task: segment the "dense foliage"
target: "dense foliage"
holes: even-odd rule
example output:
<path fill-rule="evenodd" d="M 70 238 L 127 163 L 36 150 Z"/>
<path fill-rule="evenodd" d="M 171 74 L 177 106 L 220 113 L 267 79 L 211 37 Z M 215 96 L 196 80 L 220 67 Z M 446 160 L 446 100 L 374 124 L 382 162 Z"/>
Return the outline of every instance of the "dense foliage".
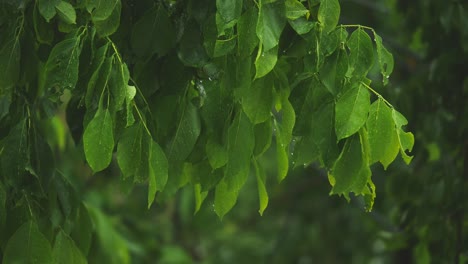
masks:
<path fill-rule="evenodd" d="M 261 215 L 268 204 L 266 157 L 273 158 L 278 181 L 284 180 L 291 167 L 315 164 L 324 169 L 332 187 L 331 192 L 350 200 L 350 193 L 359 197 L 362 205 L 370 212 L 374 202 L 376 189 L 371 177 L 370 165 L 380 162 L 386 169 L 400 153 L 406 164 L 412 160 L 409 155 L 414 143 L 413 135 L 403 130 L 407 120 L 374 89 L 368 73 L 374 66 L 381 74 L 378 86 L 386 85 L 394 67 L 393 56 L 384 46 L 381 38 L 372 28 L 358 25 L 338 25 L 340 6 L 337 0 L 307 1 L 135 1 L 103 0 L 97 1 L 26 0 L 22 1 L 3 1 L 0 7 L 0 167 L 0 246 L 3 262 L 45 263 L 104 259 L 108 262 L 125 263 L 135 259 L 136 249 L 129 255 L 128 237 L 115 230 L 110 217 L 102 210 L 99 195 L 85 194 L 88 187 L 117 188 L 112 183 L 115 176 L 126 192 L 143 183 L 148 185 L 146 200 L 149 208 L 156 199 L 167 202 L 182 186 L 191 186 L 197 212 L 211 191 L 215 213 L 221 218 L 235 205 L 241 190 L 251 174 L 257 183 L 259 206 Z"/>

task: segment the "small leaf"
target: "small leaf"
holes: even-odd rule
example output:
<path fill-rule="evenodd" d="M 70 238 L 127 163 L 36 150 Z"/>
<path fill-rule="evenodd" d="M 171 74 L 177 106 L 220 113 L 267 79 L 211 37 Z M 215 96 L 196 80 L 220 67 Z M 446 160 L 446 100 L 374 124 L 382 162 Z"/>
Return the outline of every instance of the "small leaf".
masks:
<path fill-rule="evenodd" d="M 108 109 L 102 110 L 103 109 L 98 109 L 97 113 L 87 126 L 83 135 L 83 142 L 86 159 L 91 168 L 95 172 L 97 172 L 107 168 L 111 161 L 114 147 L 114 143 L 112 119 Z"/>
<path fill-rule="evenodd" d="M 393 56 L 384 46 L 382 42 L 382 38 L 374 32 L 374 39 L 376 43 L 377 55 L 380 68 L 381 71 L 383 84 L 386 85 L 388 82 L 389 77 L 393 71 L 394 65 L 394 61 Z"/>
<path fill-rule="evenodd" d="M 258 124 L 266 121 L 271 115 L 271 110 L 273 106 L 273 84 L 270 78 L 262 78 L 254 81 L 252 85 L 245 93 L 242 99 L 242 106 L 246 115 L 248 116 L 252 124 Z"/>
<path fill-rule="evenodd" d="M 369 36 L 365 31 L 358 27 L 351 35 L 347 43 L 350 51 L 349 58 L 349 66 L 351 69 L 354 76 L 361 77 L 365 76 L 372 66 L 374 59 L 374 53 L 373 49 L 372 42 Z"/>
<path fill-rule="evenodd" d="M 32 221 L 27 222 L 20 226 L 13 235 L 9 239 L 3 252 L 3 263 L 53 263 L 51 246 L 49 242 L 43 234 L 39 230 L 36 223 Z"/>
<path fill-rule="evenodd" d="M 110 16 L 103 20 L 93 20 L 94 25 L 99 36 L 104 37 L 109 36 L 116 32 L 118 29 L 120 25 L 121 9 L 121 2 L 119 1 L 118 0 Z"/>
<path fill-rule="evenodd" d="M 120 4 L 120 0 L 86 0 L 86 8 L 91 14 L 91 15 L 93 22 L 106 20 L 106 19 L 110 17 L 115 7 L 119 2 Z"/>
<path fill-rule="evenodd" d="M 241 16 L 237 24 L 238 38 L 238 51 L 241 57 L 245 57 L 251 55 L 258 43 L 258 39 L 256 33 L 254 25 L 256 25 L 258 18 L 258 14 L 256 8 L 250 8 Z"/>
<path fill-rule="evenodd" d="M 321 0 L 319 8 L 317 17 L 319 22 L 320 22 L 325 33 L 327 33 L 333 30 L 337 25 L 339 20 L 340 14 L 340 5 L 338 0 Z"/>
<path fill-rule="evenodd" d="M 156 192 L 163 190 L 168 178 L 168 162 L 164 152 L 158 144 L 150 138 L 149 151 L 148 163 L 149 169 L 149 180 L 148 203 L 148 207 L 149 209 L 154 200 Z"/>
<path fill-rule="evenodd" d="M 357 132 L 364 124 L 366 122 L 370 105 L 370 95 L 367 89 L 363 85 L 358 85 L 350 88 L 337 100 L 335 108 L 336 115 L 335 120 L 335 130 L 338 140 L 348 137 Z"/>
<path fill-rule="evenodd" d="M 76 13 L 74 7 L 69 3 L 64 1 L 60 1 L 55 7 L 57 11 L 58 16 L 66 23 L 69 24 L 76 24 Z"/>
<path fill-rule="evenodd" d="M 52 253 L 53 255 L 54 263 L 59 264 L 84 264 L 88 263 L 85 257 L 81 251 L 77 247 L 72 239 L 66 234 L 65 234 L 61 229 L 56 236 L 54 245 Z"/>
<path fill-rule="evenodd" d="M 394 109 L 393 109 L 392 113 L 393 119 L 395 123 L 395 127 L 400 147 L 400 152 L 402 157 L 406 164 L 409 164 L 414 156 L 410 156 L 406 153 L 406 149 L 407 150 L 411 152 L 414 144 L 414 135 L 410 132 L 405 132 L 402 128 L 402 126 L 406 125 L 408 123 L 405 117 L 400 113 Z"/>
<path fill-rule="evenodd" d="M 38 8 L 40 13 L 45 19 L 48 23 L 56 14 L 56 6 L 62 1 L 60 0 L 38 0 Z"/>
<path fill-rule="evenodd" d="M 292 20 L 294 20 L 300 17 L 304 16 L 308 17 L 310 13 L 309 12 L 309 11 L 300 1 L 296 0 L 286 0 L 285 4 L 286 10 L 286 18 Z"/>
<path fill-rule="evenodd" d="M 268 195 L 265 184 L 266 179 L 266 175 L 264 170 L 258 162 L 254 159 L 253 162 L 255 170 L 255 173 L 257 181 L 259 200 L 259 211 L 260 215 L 262 215 L 268 204 L 268 199 L 269 201 Z"/>
<path fill-rule="evenodd" d="M 226 148 L 211 138 L 209 138 L 206 144 L 205 149 L 207 154 L 208 160 L 212 168 L 213 169 L 217 169 L 222 167 L 227 163 L 228 159 L 228 154 Z"/>
<path fill-rule="evenodd" d="M 395 126 L 392 116 L 392 109 L 389 108 L 381 98 L 378 98 L 370 107 L 368 120 L 367 120 L 366 124 L 368 135 L 370 150 L 370 164 L 380 161 L 385 169 L 396 157 L 399 150 L 399 144 L 396 132 L 394 128 Z"/>
<path fill-rule="evenodd" d="M 215 192 L 215 197 L 214 208 L 215 212 L 221 220 L 223 219 L 224 215 L 225 215 L 233 208 L 237 201 L 238 193 L 238 189 L 234 189 L 228 188 L 228 185 L 225 180 L 221 180 L 216 187 Z"/>
<path fill-rule="evenodd" d="M 197 184 L 199 183 L 193 185 L 194 189 L 195 204 L 195 208 L 194 213 L 195 214 L 199 211 L 203 202 L 206 198 L 208 194 L 208 191 L 202 191 L 201 186 L 201 184 Z"/>
<path fill-rule="evenodd" d="M 50 54 L 44 68 L 45 74 L 44 88 L 48 90 L 53 88 L 57 88 L 61 90 L 66 89 L 74 89 L 75 86 L 78 80 L 79 58 L 81 52 L 80 37 L 75 37 L 64 40 L 55 45 Z"/>
<path fill-rule="evenodd" d="M 255 62 L 256 70 L 255 79 L 261 78 L 273 70 L 273 69 L 276 64 L 278 58 L 277 56 L 278 50 L 278 46 L 277 46 L 267 51 L 263 51 L 260 47 L 258 50 L 258 53 Z"/>
<path fill-rule="evenodd" d="M 216 0 L 216 3 L 217 11 L 221 16 L 226 23 L 231 22 L 229 21 L 235 20 L 239 18 L 241 14 L 243 1 L 233 0 Z"/>

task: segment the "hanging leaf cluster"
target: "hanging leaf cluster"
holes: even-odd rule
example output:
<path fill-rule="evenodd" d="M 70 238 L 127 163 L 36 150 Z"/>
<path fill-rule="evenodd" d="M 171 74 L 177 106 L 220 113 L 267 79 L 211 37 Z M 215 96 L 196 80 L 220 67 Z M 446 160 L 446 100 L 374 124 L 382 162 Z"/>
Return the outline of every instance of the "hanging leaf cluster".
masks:
<path fill-rule="evenodd" d="M 278 181 L 283 180 L 294 166 L 315 163 L 327 170 L 332 193 L 349 197 L 350 193 L 364 196 L 367 210 L 371 210 L 375 195 L 370 166 L 378 161 L 386 168 L 400 154 L 408 164 L 414 140 L 413 135 L 403 130 L 408 121 L 373 89 L 368 74 L 376 62 L 385 85 L 393 69 L 393 57 L 374 30 L 363 26 L 339 25 L 340 7 L 338 0 L 304 1 L 295 0 L 139 1 L 104 0 L 91 1 L 45 0 L 6 1 L 0 7 L 0 211 L 0 235 L 7 243 L 1 246 L 5 263 L 27 259 L 60 260 L 66 252 L 82 258 L 89 250 L 89 238 L 77 231 L 92 220 L 96 228 L 103 218 L 80 200 L 79 187 L 57 164 L 64 152 L 66 138 L 72 138 L 73 147 L 89 169 L 99 177 L 107 171 L 117 171 L 125 184 L 145 183 L 148 187 L 148 208 L 158 196 L 162 201 L 187 184 L 193 186 L 197 211 L 209 193 L 214 193 L 214 208 L 220 219 L 235 205 L 239 192 L 250 176 L 257 179 L 261 214 L 268 204 L 267 176 L 260 160 L 265 153 L 273 151 L 276 158 Z M 56 235 L 45 237 L 36 224 L 41 216 L 51 220 Z M 15 209 L 24 215 L 12 235 L 5 228 Z M 18 251 L 25 238 L 30 239 L 26 253 Z M 65 131 L 58 129 L 62 121 L 67 123 Z M 55 113 L 66 112 L 61 120 Z"/>

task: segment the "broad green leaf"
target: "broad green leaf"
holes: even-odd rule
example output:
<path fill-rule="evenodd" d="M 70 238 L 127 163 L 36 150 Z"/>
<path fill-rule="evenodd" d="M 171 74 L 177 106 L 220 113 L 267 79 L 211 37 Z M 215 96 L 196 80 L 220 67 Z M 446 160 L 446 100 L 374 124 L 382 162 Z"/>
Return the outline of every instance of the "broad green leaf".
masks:
<path fill-rule="evenodd" d="M 10 131 L 7 137 L 0 141 L 1 159 L 0 159 L 2 171 L 2 175 L 11 175 L 10 179 L 13 183 L 17 183 L 22 181 L 24 172 L 26 167 L 30 162 L 29 158 L 30 154 L 30 150 L 28 147 L 28 126 L 25 118 L 17 123 Z"/>
<path fill-rule="evenodd" d="M 44 85 L 46 90 L 57 88 L 60 90 L 67 89 L 74 89 L 75 86 L 78 80 L 79 58 L 81 52 L 80 37 L 75 36 L 75 37 L 63 40 L 55 45 L 49 56 L 44 69 L 45 78 Z"/>
<path fill-rule="evenodd" d="M 215 43 L 213 52 L 213 56 L 214 58 L 223 56 L 229 54 L 235 48 L 236 44 L 236 37 L 234 36 L 228 39 L 216 40 Z"/>
<path fill-rule="evenodd" d="M 303 17 L 299 17 L 298 19 L 292 20 L 288 20 L 289 23 L 291 27 L 295 30 L 297 34 L 302 35 L 306 34 L 310 32 L 317 26 L 317 22 L 314 22 L 310 21 Z"/>
<path fill-rule="evenodd" d="M 149 209 L 154 200 L 156 192 L 163 190 L 168 178 L 168 162 L 164 152 L 158 144 L 150 138 L 149 151 L 148 163 L 149 169 L 149 180 L 148 203 L 148 207 Z"/>
<path fill-rule="evenodd" d="M 287 93 L 284 91 L 282 91 L 281 96 L 281 122 L 275 122 L 276 132 L 276 146 L 278 173 L 278 180 L 280 181 L 284 179 L 287 175 L 289 168 L 289 146 L 292 139 L 292 132 L 294 127 L 295 121 L 295 113 L 293 108 L 288 99 Z"/>
<path fill-rule="evenodd" d="M 309 11 L 300 1 L 296 0 L 286 0 L 285 4 L 286 10 L 286 18 L 292 20 L 294 20 L 300 17 L 304 16 L 308 17 L 310 13 L 309 12 Z"/>
<path fill-rule="evenodd" d="M 56 14 L 56 6 L 62 1 L 60 0 L 38 0 L 38 8 L 40 13 L 45 19 L 48 23 Z"/>
<path fill-rule="evenodd" d="M 380 97 L 370 106 L 368 119 L 366 123 L 367 130 L 370 149 L 370 164 L 379 161 L 381 162 L 385 169 L 397 156 L 399 149 L 399 144 L 392 115 L 392 111 Z"/>
<path fill-rule="evenodd" d="M 414 135 L 410 132 L 405 132 L 402 128 L 402 126 L 405 126 L 408 122 L 404 116 L 400 113 L 394 109 L 393 108 L 392 115 L 393 119 L 395 123 L 395 127 L 400 147 L 400 152 L 402 157 L 406 164 L 410 163 L 413 157 L 414 156 L 410 156 L 406 153 L 406 149 L 407 150 L 411 152 L 414 144 Z"/>
<path fill-rule="evenodd" d="M 225 175 L 224 179 L 230 190 L 240 190 L 248 176 L 250 169 L 250 159 L 253 153 L 254 145 L 254 135 L 253 126 L 246 115 L 240 110 L 236 115 L 233 122 L 228 130 L 228 141 L 227 145 L 228 157 L 228 161 L 225 168 Z"/>
<path fill-rule="evenodd" d="M 86 159 L 91 168 L 95 172 L 97 172 L 107 168 L 111 161 L 114 147 L 113 125 L 112 118 L 108 109 L 98 109 L 97 113 L 87 126 L 83 135 L 83 143 Z"/>
<path fill-rule="evenodd" d="M 9 239 L 3 252 L 3 259 L 2 263 L 17 263 L 34 264 L 45 263 L 43 264 L 53 263 L 51 245 L 44 235 L 40 232 L 35 222 L 31 220 L 21 225 Z"/>
<path fill-rule="evenodd" d="M 286 20 L 284 16 L 284 3 L 281 2 L 269 4 L 262 4 L 260 8 L 259 13 L 258 20 L 256 28 L 256 33 L 263 47 L 263 52 L 266 52 L 278 45 L 280 36 L 282 32 L 285 25 Z"/>
<path fill-rule="evenodd" d="M 258 18 L 258 14 L 256 8 L 250 8 L 241 16 L 237 24 L 238 53 L 242 57 L 251 55 L 258 43 L 258 39 L 256 33 L 254 25 L 256 25 Z"/>
<path fill-rule="evenodd" d="M 254 130 L 255 139 L 254 156 L 258 157 L 267 151 L 271 145 L 273 132 L 272 121 L 271 117 L 269 119 L 262 123 L 255 125 Z"/>
<path fill-rule="evenodd" d="M 36 36 L 36 40 L 37 39 L 39 43 L 48 44 L 49 46 L 52 42 L 54 37 L 54 31 L 46 21 L 43 16 L 40 15 L 37 5 L 35 5 L 33 12 L 33 24 Z"/>
<path fill-rule="evenodd" d="M 353 192 L 358 195 L 364 191 L 367 183 L 370 179 L 371 173 L 364 156 L 365 155 L 360 137 L 357 134 L 352 137 L 347 139 L 340 155 L 334 165 L 329 176 L 332 180 L 331 181 L 333 187 L 332 192 L 335 194 L 343 194 L 347 196 L 349 192 Z"/>
<path fill-rule="evenodd" d="M 20 70 L 20 63 L 21 49 L 19 39 L 14 38 L 6 42 L 6 43 L 0 50 L 0 96 L 9 95 L 11 92 L 12 87 L 16 84 L 19 78 Z"/>
<path fill-rule="evenodd" d="M 122 171 L 124 178 L 131 176 L 135 174 L 139 166 L 141 166 L 141 162 L 144 157 L 142 157 L 143 139 L 144 127 L 139 123 L 136 124 L 125 129 L 118 143 L 117 148 L 117 161 L 119 166 Z"/>
<path fill-rule="evenodd" d="M 233 0 L 216 0 L 216 3 L 217 11 L 221 16 L 226 23 L 231 22 L 229 21 L 235 20 L 239 18 L 241 14 L 243 1 Z"/>
<path fill-rule="evenodd" d="M 128 84 L 130 76 L 127 66 L 124 62 L 120 61 L 119 57 L 113 59 L 112 70 L 110 74 L 109 84 L 111 93 L 113 97 L 113 102 L 115 103 L 116 109 L 121 109 L 122 106 L 127 96 L 128 90 Z"/>
<path fill-rule="evenodd" d="M 205 148 L 207 155 L 208 160 L 212 168 L 213 169 L 217 169 L 222 167 L 227 163 L 228 159 L 228 154 L 226 148 L 217 142 L 212 138 L 209 138 L 206 144 Z"/>
<path fill-rule="evenodd" d="M 110 36 L 111 35 L 116 32 L 120 25 L 121 9 L 121 4 L 120 0 L 118 0 L 110 16 L 103 20 L 93 20 L 94 25 L 98 34 L 102 37 Z"/>
<path fill-rule="evenodd" d="M 168 144 L 166 149 L 167 157 L 170 162 L 180 161 L 184 161 L 189 155 L 192 151 L 199 136 L 201 131 L 201 127 L 199 115 L 198 110 L 194 107 L 192 103 L 187 103 L 183 109 L 181 116 L 177 123 L 175 132 L 173 137 Z"/>
<path fill-rule="evenodd" d="M 335 110 L 336 115 L 335 118 L 335 130 L 338 140 L 351 136 L 355 133 L 363 126 L 367 119 L 368 114 L 370 105 L 370 95 L 367 89 L 362 85 L 350 87 L 341 97 L 339 97 L 336 103 Z"/>
<path fill-rule="evenodd" d="M 55 264 L 84 264 L 88 263 L 85 257 L 78 247 L 74 244 L 76 243 L 63 231 L 61 229 L 56 236 L 52 252 L 53 258 Z"/>
<path fill-rule="evenodd" d="M 337 25 L 339 20 L 340 14 L 340 5 L 338 0 L 321 0 L 319 8 L 317 17 L 322 26 L 324 32 L 327 33 L 333 30 Z"/>
<path fill-rule="evenodd" d="M 348 56 L 345 50 L 337 49 L 332 55 L 326 58 L 324 63 L 320 70 L 320 78 L 322 82 L 325 86 L 333 95 L 337 95 L 341 89 L 342 83 L 344 80 L 345 75 L 348 69 Z"/>
<path fill-rule="evenodd" d="M 248 117 L 253 125 L 258 124 L 266 121 L 271 115 L 271 110 L 273 106 L 273 84 L 270 78 L 267 77 L 255 80 L 252 85 L 244 94 L 242 101 L 242 106 L 245 113 Z"/>
<path fill-rule="evenodd" d="M 83 203 L 80 203 L 79 207 L 77 211 L 76 218 L 73 220 L 76 222 L 70 235 L 74 241 L 76 245 L 84 254 L 84 255 L 88 255 L 91 246 L 93 231 L 93 225 L 87 209 Z"/>
<path fill-rule="evenodd" d="M 194 214 L 196 214 L 200 209 L 203 202 L 206 198 L 208 194 L 208 191 L 202 191 L 201 186 L 199 183 L 193 185 L 194 189 L 195 207 Z"/>
<path fill-rule="evenodd" d="M 370 69 L 374 61 L 374 54 L 372 42 L 368 34 L 362 29 L 358 27 L 351 35 L 349 39 L 346 43 L 350 51 L 349 58 L 349 66 L 352 74 L 358 77 L 364 77 Z"/>
<path fill-rule="evenodd" d="M 263 51 L 261 47 L 258 49 L 258 53 L 255 62 L 256 70 L 255 79 L 261 78 L 267 74 L 271 71 L 272 71 L 276 64 L 278 58 L 277 56 L 278 50 L 278 46 L 275 46 L 277 47 L 272 48 L 267 51 Z"/>
<path fill-rule="evenodd" d="M 215 212 L 221 220 L 223 219 L 224 215 L 232 209 L 236 203 L 239 192 L 238 189 L 236 189 L 228 188 L 228 184 L 225 180 L 221 180 L 216 187 L 215 191 L 215 195 L 214 208 Z"/>
<path fill-rule="evenodd" d="M 374 32 L 374 39 L 376 43 L 377 55 L 378 60 L 382 76 L 383 83 L 385 86 L 388 82 L 389 77 L 393 71 L 394 65 L 394 61 L 393 56 L 384 46 L 382 42 L 382 38 Z"/>
<path fill-rule="evenodd" d="M 166 10 L 159 4 L 159 8 L 155 7 L 147 11 L 133 26 L 131 37 L 131 45 L 133 50 L 137 56 L 145 58 L 152 56 L 156 53 L 159 57 L 165 55 L 175 44 L 175 30 L 169 18 Z"/>
<path fill-rule="evenodd" d="M 262 166 L 254 159 L 253 162 L 255 170 L 255 175 L 256 175 L 258 191 L 259 199 L 259 211 L 260 215 L 262 215 L 268 204 L 268 199 L 269 201 L 268 195 L 265 184 L 266 180 L 266 174 Z"/>
<path fill-rule="evenodd" d="M 91 13 L 91 15 L 93 22 L 101 21 L 105 20 L 110 17 L 115 7 L 120 1 L 121 0 L 86 0 L 86 7 L 87 11 Z"/>
<path fill-rule="evenodd" d="M 87 108 L 90 108 L 93 103 L 97 104 L 102 98 L 103 92 L 110 82 L 109 81 L 111 73 L 112 67 L 112 61 L 114 60 L 114 56 L 110 56 L 105 59 L 92 75 L 88 84 L 86 93 L 85 98 L 85 103 Z M 100 63 L 100 59 L 99 60 Z"/>
<path fill-rule="evenodd" d="M 60 19 L 64 20 L 62 21 L 68 24 L 76 24 L 76 13 L 74 7 L 69 3 L 64 1 L 60 1 L 55 7 L 57 11 L 57 13 Z"/>

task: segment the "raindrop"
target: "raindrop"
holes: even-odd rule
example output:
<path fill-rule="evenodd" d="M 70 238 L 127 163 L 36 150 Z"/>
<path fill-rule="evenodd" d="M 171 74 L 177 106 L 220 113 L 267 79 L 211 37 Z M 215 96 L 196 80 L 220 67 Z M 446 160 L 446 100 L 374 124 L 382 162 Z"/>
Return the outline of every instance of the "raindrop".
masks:
<path fill-rule="evenodd" d="M 264 57 L 265 55 L 263 52 L 261 56 Z"/>
<path fill-rule="evenodd" d="M 212 78 L 210 77 L 207 78 L 209 79 L 207 80 L 212 81 Z"/>
<path fill-rule="evenodd" d="M 386 75 L 385 78 L 388 79 L 389 79 L 389 75 Z"/>

